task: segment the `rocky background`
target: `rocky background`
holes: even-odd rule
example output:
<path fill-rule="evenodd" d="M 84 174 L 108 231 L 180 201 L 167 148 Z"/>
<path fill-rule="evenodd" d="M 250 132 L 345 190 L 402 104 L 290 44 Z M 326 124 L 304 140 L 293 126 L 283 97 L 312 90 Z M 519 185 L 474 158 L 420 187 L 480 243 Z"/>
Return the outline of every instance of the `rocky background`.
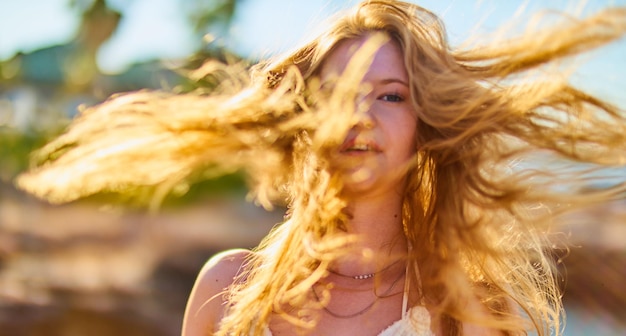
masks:
<path fill-rule="evenodd" d="M 62 206 L 51 206 L 26 196 L 3 184 L 0 205 L 0 335 L 12 336 L 147 335 L 179 335 L 185 303 L 199 269 L 210 256 L 217 251 L 234 247 L 252 248 L 282 217 L 281 212 L 268 213 L 234 196 L 208 199 L 201 204 L 177 210 L 167 210 L 157 215 L 99 208 L 93 205 L 78 204 Z"/>
<path fill-rule="evenodd" d="M 217 251 L 234 247 L 253 247 L 282 217 L 282 211 L 268 213 L 235 195 L 219 198 L 210 197 L 190 207 L 163 210 L 160 214 L 152 215 L 137 211 L 123 211 L 86 204 L 52 206 L 30 198 L 5 184 L 0 191 L 0 336 L 162 335 L 167 336 L 179 335 L 185 303 L 199 269 L 210 256 Z M 626 331 L 626 293 L 623 286 L 626 275 L 626 202 L 616 202 L 569 215 L 561 227 L 573 246 L 563 260 L 562 271 L 565 276 L 564 299 L 569 317 L 566 335 L 617 335 Z"/>

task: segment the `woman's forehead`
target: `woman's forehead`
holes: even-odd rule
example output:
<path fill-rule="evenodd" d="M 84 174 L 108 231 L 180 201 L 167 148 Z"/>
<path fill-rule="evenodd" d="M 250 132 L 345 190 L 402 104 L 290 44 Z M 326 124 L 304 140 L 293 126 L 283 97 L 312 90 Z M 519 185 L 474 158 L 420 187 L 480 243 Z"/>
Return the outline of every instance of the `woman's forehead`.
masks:
<path fill-rule="evenodd" d="M 395 78 L 403 81 L 408 82 L 408 75 L 404 63 L 404 58 L 401 48 L 393 41 L 388 41 L 381 45 L 376 52 L 365 77 L 376 77 Z M 321 80 L 341 75 L 350 61 L 367 40 L 367 36 L 362 38 L 345 40 L 338 43 L 336 47 L 328 54 L 326 60 L 323 62 L 320 73 Z"/>

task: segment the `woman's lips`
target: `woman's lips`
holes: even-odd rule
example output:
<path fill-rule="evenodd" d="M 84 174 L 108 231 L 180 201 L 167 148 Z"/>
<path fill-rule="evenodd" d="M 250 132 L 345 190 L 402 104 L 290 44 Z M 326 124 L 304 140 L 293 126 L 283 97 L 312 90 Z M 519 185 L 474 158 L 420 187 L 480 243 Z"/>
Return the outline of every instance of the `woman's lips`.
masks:
<path fill-rule="evenodd" d="M 374 141 L 366 140 L 359 140 L 355 138 L 347 141 L 340 147 L 340 152 L 344 154 L 358 154 L 373 153 L 377 153 L 381 152 L 380 147 Z"/>

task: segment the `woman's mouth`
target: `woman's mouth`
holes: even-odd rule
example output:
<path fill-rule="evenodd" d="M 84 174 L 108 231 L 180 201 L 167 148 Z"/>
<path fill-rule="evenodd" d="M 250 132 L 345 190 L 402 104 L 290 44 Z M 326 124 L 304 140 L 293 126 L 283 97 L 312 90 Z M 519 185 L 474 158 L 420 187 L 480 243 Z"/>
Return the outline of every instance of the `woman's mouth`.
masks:
<path fill-rule="evenodd" d="M 354 154 L 367 153 L 377 153 L 381 151 L 379 147 L 375 143 L 371 142 L 364 142 L 348 141 L 345 145 L 341 147 L 340 152 L 343 153 L 350 153 Z"/>
<path fill-rule="evenodd" d="M 355 145 L 350 147 L 343 151 L 346 152 L 361 152 L 370 151 L 371 149 L 372 148 L 368 145 L 364 144 L 358 144 L 360 145 Z"/>

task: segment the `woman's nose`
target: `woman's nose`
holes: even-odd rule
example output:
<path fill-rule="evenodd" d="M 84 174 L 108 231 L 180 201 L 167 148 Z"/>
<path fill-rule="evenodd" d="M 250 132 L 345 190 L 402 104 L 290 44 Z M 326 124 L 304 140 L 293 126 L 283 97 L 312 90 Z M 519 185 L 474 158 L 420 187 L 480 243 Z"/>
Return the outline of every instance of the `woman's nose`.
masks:
<path fill-rule="evenodd" d="M 375 120 L 369 111 L 363 111 L 365 112 L 360 112 L 357 116 L 357 121 L 356 126 L 357 126 L 364 129 L 373 129 L 375 126 Z"/>
<path fill-rule="evenodd" d="M 355 115 L 356 119 L 355 126 L 365 129 L 371 129 L 375 127 L 376 123 L 375 118 L 373 114 L 373 103 L 364 97 L 363 97 L 357 101 Z"/>

